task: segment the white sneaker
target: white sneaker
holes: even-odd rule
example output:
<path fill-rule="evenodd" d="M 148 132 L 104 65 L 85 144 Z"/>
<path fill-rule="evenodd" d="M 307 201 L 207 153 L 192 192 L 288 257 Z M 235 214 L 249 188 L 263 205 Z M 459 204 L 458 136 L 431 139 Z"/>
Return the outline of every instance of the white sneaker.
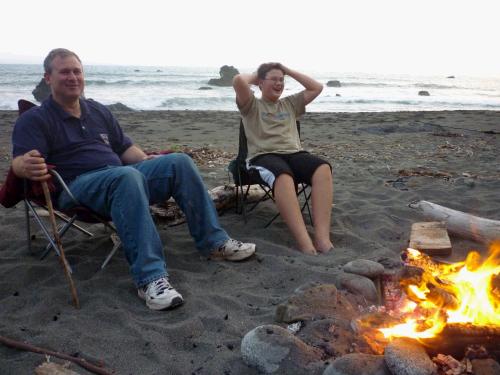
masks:
<path fill-rule="evenodd" d="M 153 310 L 163 310 L 175 307 L 180 305 L 184 302 L 181 294 L 176 291 L 171 285 L 167 277 L 162 277 L 138 289 L 138 296 L 146 301 L 146 305 Z"/>
<path fill-rule="evenodd" d="M 252 243 L 245 243 L 232 239 L 228 239 L 222 246 L 216 250 L 211 254 L 210 258 L 215 259 L 222 259 L 230 261 L 240 261 L 245 259 L 251 256 L 255 253 L 256 249 L 256 245 Z"/>

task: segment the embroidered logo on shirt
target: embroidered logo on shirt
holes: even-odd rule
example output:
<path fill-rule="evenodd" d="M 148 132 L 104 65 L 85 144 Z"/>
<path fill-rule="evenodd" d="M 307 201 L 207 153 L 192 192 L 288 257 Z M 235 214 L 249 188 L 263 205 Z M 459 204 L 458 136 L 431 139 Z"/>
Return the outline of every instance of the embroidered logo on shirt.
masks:
<path fill-rule="evenodd" d="M 106 145 L 110 145 L 108 134 L 102 133 L 101 132 L 100 136 L 103 141 Z"/>
<path fill-rule="evenodd" d="M 261 115 L 263 120 L 268 121 L 282 121 L 290 117 L 290 114 L 287 112 L 279 112 L 275 113 L 269 112 L 263 112 Z"/>

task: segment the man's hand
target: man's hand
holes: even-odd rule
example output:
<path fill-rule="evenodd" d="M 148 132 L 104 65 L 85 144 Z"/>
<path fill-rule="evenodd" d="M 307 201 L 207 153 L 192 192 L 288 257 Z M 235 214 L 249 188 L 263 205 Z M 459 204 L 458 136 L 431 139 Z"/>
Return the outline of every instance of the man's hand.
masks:
<path fill-rule="evenodd" d="M 38 150 L 32 150 L 24 154 L 15 158 L 12 163 L 13 171 L 18 177 L 25 178 L 35 181 L 43 181 L 47 180 L 51 177 L 48 170 L 45 160 L 42 156 Z"/>

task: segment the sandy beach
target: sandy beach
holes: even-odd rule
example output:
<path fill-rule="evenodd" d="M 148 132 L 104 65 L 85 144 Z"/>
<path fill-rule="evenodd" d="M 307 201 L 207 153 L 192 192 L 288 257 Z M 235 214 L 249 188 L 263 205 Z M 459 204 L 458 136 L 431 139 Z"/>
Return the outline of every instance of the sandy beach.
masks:
<path fill-rule="evenodd" d="M 241 359 L 240 344 L 245 333 L 259 325 L 273 324 L 276 307 L 301 286 L 315 282 L 332 283 L 341 266 L 354 259 L 397 258 L 408 242 L 411 224 L 424 219 L 407 205 L 412 201 L 425 200 L 485 218 L 500 220 L 500 111 L 444 111 L 440 112 L 308 113 L 302 120 L 302 142 L 305 149 L 322 156 L 332 163 L 334 174 L 334 202 L 331 231 L 336 250 L 326 254 L 312 257 L 298 253 L 283 221 L 278 220 L 266 229 L 261 228 L 276 211 L 271 201 L 261 205 L 250 216 L 247 224 L 232 209 L 221 214 L 220 221 L 232 237 L 257 243 L 257 255 L 241 263 L 208 261 L 198 255 L 185 225 L 171 227 L 160 223 L 158 227 L 163 242 L 172 283 L 185 299 L 185 305 L 171 311 L 151 312 L 137 296 L 124 256 L 120 252 L 102 272 L 97 270 L 112 245 L 108 234 L 98 224 L 88 227 L 96 234 L 93 239 L 73 231 L 63 242 L 80 298 L 81 310 L 76 310 L 71 304 L 71 296 L 58 259 L 52 255 L 43 260 L 28 253 L 25 241 L 23 204 L 11 209 L 0 208 L 0 335 L 57 351 L 101 360 L 118 374 L 150 375 L 157 374 L 257 374 L 257 370 L 247 366 Z M 125 132 L 147 151 L 168 149 L 192 150 L 208 188 L 231 183 L 226 164 L 237 152 L 239 113 L 216 111 L 139 111 L 115 113 Z M 38 354 L 14 350 L 0 345 L 0 374 L 30 374 L 45 358 Z M 10 165 L 10 136 L 17 112 L 0 110 L 0 182 Z M 452 235 L 453 253 L 445 260 L 458 261 L 472 248 L 486 254 L 485 245 Z M 36 252 L 45 243 L 40 235 L 33 242 Z M 86 375 L 85 370 L 73 365 L 73 370 Z"/>

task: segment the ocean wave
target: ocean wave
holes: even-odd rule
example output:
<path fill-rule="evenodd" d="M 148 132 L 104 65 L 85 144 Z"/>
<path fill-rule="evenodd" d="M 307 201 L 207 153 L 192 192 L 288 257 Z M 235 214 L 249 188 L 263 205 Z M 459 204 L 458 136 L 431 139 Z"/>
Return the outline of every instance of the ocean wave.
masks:
<path fill-rule="evenodd" d="M 452 85 L 448 85 L 432 83 L 425 83 L 403 82 L 384 82 L 358 82 L 340 81 L 342 87 L 351 87 L 374 88 L 408 88 L 413 87 L 433 89 L 472 89 L 474 88 L 464 86 Z"/>
<path fill-rule="evenodd" d="M 476 107 L 496 109 L 500 110 L 500 103 L 495 103 L 479 102 L 468 100 L 456 101 L 458 100 L 434 100 L 424 99 L 420 100 L 416 99 L 411 100 L 391 99 L 343 99 L 340 96 L 337 101 L 336 105 L 364 105 L 368 106 L 375 105 L 381 105 L 389 107 L 394 105 L 399 106 L 401 105 L 406 106 L 412 106 L 451 107 L 462 108 Z M 328 100 L 319 100 L 318 103 L 322 105 L 329 103 L 334 103 L 334 101 Z"/>
<path fill-rule="evenodd" d="M 401 87 L 402 85 L 395 84 L 391 83 L 371 82 L 358 82 L 340 81 L 341 87 Z M 333 87 L 336 88 L 338 87 Z"/>
<path fill-rule="evenodd" d="M 184 80 L 165 80 L 161 81 L 155 80 L 135 80 L 127 79 L 115 81 L 85 79 L 86 85 L 92 86 L 93 85 L 100 86 L 98 85 L 119 86 L 129 86 L 152 87 L 177 86 L 193 84 L 194 85 L 207 85 L 209 79 L 203 80 L 196 79 Z"/>
<path fill-rule="evenodd" d="M 469 89 L 468 87 L 453 85 L 434 84 L 432 83 L 416 83 L 411 86 L 416 87 L 423 88 L 438 89 Z"/>
<path fill-rule="evenodd" d="M 180 109 L 187 108 L 202 109 L 227 110 L 227 107 L 234 111 L 236 108 L 234 98 L 224 97 L 191 98 L 179 97 L 164 99 L 157 108 L 164 109 Z"/>

